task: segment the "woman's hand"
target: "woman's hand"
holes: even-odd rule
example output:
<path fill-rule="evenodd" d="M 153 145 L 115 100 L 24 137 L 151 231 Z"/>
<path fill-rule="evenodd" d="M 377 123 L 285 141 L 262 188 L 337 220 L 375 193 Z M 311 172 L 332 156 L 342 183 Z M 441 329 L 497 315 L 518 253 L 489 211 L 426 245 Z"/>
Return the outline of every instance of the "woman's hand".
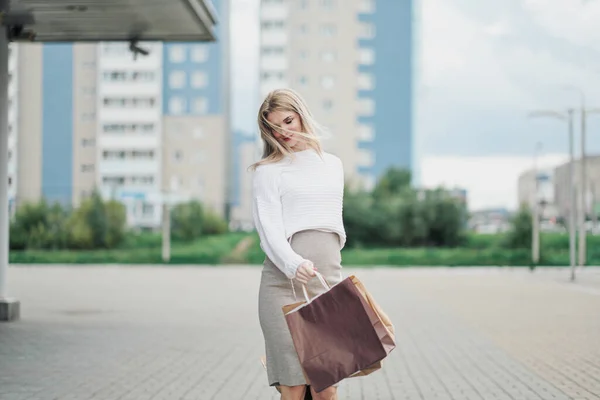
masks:
<path fill-rule="evenodd" d="M 316 276 L 316 269 L 313 263 L 309 261 L 305 261 L 297 268 L 295 279 L 299 282 L 305 285 L 314 277 Z"/>

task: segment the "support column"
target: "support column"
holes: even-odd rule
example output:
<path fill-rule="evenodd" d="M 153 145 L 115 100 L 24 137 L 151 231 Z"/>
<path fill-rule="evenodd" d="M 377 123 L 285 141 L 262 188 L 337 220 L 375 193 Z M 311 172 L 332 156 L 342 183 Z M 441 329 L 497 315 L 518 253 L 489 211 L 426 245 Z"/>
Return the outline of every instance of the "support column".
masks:
<path fill-rule="evenodd" d="M 19 319 L 20 304 L 16 299 L 8 297 L 7 286 L 7 278 L 9 255 L 9 222 L 10 224 L 8 209 L 8 71 L 9 43 L 7 35 L 7 28 L 2 24 L 0 27 L 0 321 L 9 321 Z M 8 0 L 0 0 L 0 10 L 5 14 L 8 10 Z"/>
<path fill-rule="evenodd" d="M 170 209 L 168 201 L 167 203 L 166 192 L 163 197 L 162 214 L 162 258 L 163 262 L 168 263 L 170 260 L 171 254 L 170 223 Z"/>

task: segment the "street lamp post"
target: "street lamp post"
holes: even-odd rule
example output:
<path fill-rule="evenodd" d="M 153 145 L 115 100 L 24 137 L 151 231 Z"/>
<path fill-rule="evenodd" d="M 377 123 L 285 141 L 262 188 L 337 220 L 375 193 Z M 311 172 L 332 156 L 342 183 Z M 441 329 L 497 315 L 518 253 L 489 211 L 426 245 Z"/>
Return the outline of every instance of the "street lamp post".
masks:
<path fill-rule="evenodd" d="M 533 208 L 532 217 L 532 262 L 534 266 L 539 263 L 540 253 L 540 241 L 539 224 L 540 220 L 539 203 L 538 167 L 538 153 L 542 147 L 542 143 L 537 143 L 534 154 L 534 161 L 533 176 L 534 184 L 532 204 Z"/>
<path fill-rule="evenodd" d="M 585 94 L 581 88 L 569 85 L 562 89 L 576 91 L 580 97 L 580 108 L 581 150 L 580 169 L 579 200 L 578 204 L 579 212 L 579 219 L 578 223 L 579 227 L 578 258 L 578 262 L 580 266 L 584 266 L 587 262 L 586 258 L 587 248 L 587 231 L 586 227 L 587 205 L 587 186 L 589 183 L 587 177 L 587 156 L 586 152 L 587 130 L 587 116 L 600 113 L 600 109 L 590 109 L 586 108 L 586 99 Z M 591 210 L 593 214 L 593 203 Z"/>
<path fill-rule="evenodd" d="M 576 197 L 574 183 L 574 130 L 573 121 L 574 109 L 570 108 L 566 112 L 548 111 L 546 110 L 530 112 L 528 116 L 530 118 L 553 118 L 568 122 L 569 149 L 570 160 L 569 165 L 569 181 L 568 185 L 570 197 L 569 218 L 569 232 L 570 236 L 569 240 L 570 258 L 571 280 L 575 281 L 576 248 L 575 249 L 576 233 Z"/>

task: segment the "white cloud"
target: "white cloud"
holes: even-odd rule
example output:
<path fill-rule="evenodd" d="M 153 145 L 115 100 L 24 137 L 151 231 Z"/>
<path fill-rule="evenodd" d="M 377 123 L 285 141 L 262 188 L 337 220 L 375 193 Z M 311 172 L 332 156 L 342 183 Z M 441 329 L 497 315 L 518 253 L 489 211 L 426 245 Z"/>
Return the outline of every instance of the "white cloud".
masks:
<path fill-rule="evenodd" d="M 509 75 L 498 58 L 498 53 L 492 38 L 504 35 L 509 31 L 509 21 L 499 22 L 491 26 L 464 13 L 450 0 L 432 0 L 423 2 L 421 13 L 422 17 L 422 71 L 421 82 L 427 89 L 428 93 L 440 89 L 451 93 L 457 104 L 468 106 L 491 104 L 498 106 L 512 106 L 523 103 L 529 103 L 529 95 L 512 82 Z"/>
<path fill-rule="evenodd" d="M 565 86 L 578 87 L 585 91 L 589 106 L 600 106 L 600 98 L 593 95 L 600 92 L 600 22 L 600 1 L 562 0 L 516 0 L 496 3 L 493 13 L 475 4 L 458 0 L 427 0 L 422 3 L 421 71 L 419 96 L 417 100 L 417 126 L 415 155 L 419 162 L 417 173 L 420 183 L 427 186 L 444 185 L 466 187 L 469 192 L 470 204 L 474 209 L 495 206 L 517 206 L 517 176 L 532 165 L 532 156 L 518 156 L 460 157 L 450 155 L 458 149 L 470 148 L 480 142 L 471 139 L 486 129 L 481 123 L 497 128 L 494 132 L 506 132 L 504 137 L 488 137 L 491 142 L 502 140 L 519 145 L 529 146 L 529 142 L 520 138 L 536 136 L 550 148 L 560 149 L 566 141 L 561 127 L 553 120 L 545 124 L 526 122 L 526 111 L 534 109 L 577 107 L 579 102 L 578 90 L 564 90 Z M 422 144 L 430 146 L 444 134 L 456 137 L 447 157 L 432 156 Z M 552 165 L 566 160 L 564 155 L 549 155 L 541 158 Z M 591 148 L 598 141 L 590 136 Z M 484 123 L 480 115 L 487 116 Z M 561 132 L 559 137 L 551 132 Z"/>
<path fill-rule="evenodd" d="M 531 15 L 534 21 L 550 33 L 558 38 L 564 38 L 577 45 L 584 46 L 600 51 L 600 31 L 598 28 L 600 21 L 600 2 L 596 1 L 574 0 L 525 0 L 524 3 L 525 8 Z"/>
<path fill-rule="evenodd" d="M 473 210 L 495 207 L 504 207 L 517 208 L 517 182 L 520 174 L 532 168 L 533 164 L 533 157 L 517 157 L 509 156 L 487 157 L 450 157 L 426 157 L 422 160 L 421 169 L 421 180 L 422 186 L 429 187 L 444 186 L 449 188 L 458 187 L 467 189 L 469 208 Z M 566 155 L 551 154 L 538 157 L 538 168 L 546 168 L 555 166 L 567 160 Z"/>
<path fill-rule="evenodd" d="M 499 20 L 494 23 L 490 24 L 485 27 L 484 32 L 489 35 L 495 37 L 502 37 L 510 35 L 512 33 L 512 29 L 507 22 L 503 20 Z"/>
<path fill-rule="evenodd" d="M 450 95 L 457 106 L 478 108 L 485 107 L 531 108 L 540 106 L 540 100 L 559 99 L 565 95 L 560 86 L 571 85 L 583 88 L 590 93 L 600 91 L 600 55 L 582 55 L 574 48 L 572 53 L 565 54 L 561 52 L 565 39 L 573 45 L 586 45 L 600 51 L 600 1 L 583 2 L 572 0 L 521 0 L 525 13 L 520 8 L 511 6 L 507 3 L 500 16 L 493 22 L 487 21 L 484 9 L 473 7 L 461 9 L 457 0 L 429 0 L 422 3 L 422 17 L 421 60 L 422 74 L 419 82 L 427 89 L 425 97 L 421 99 L 427 107 L 427 98 L 435 97 L 437 91 L 446 97 Z M 532 21 L 539 26 L 537 31 L 530 26 Z"/>

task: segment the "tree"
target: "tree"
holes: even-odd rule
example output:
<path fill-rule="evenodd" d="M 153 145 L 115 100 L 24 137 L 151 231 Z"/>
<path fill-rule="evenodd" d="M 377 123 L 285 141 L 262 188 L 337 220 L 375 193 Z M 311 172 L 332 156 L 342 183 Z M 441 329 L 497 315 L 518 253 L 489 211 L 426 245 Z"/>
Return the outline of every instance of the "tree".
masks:
<path fill-rule="evenodd" d="M 411 173 L 409 170 L 392 167 L 390 167 L 379 180 L 373 191 L 373 198 L 378 199 L 389 198 L 393 196 L 399 195 L 408 190 L 410 190 L 411 177 Z"/>
<path fill-rule="evenodd" d="M 174 238 L 180 240 L 189 241 L 197 238 L 201 236 L 203 232 L 204 212 L 202 204 L 197 201 L 192 201 L 190 202 L 176 205 L 171 212 L 171 231 Z"/>
<path fill-rule="evenodd" d="M 463 205 L 451 196 L 448 191 L 442 188 L 431 190 L 417 191 L 410 186 L 411 175 L 409 171 L 390 167 L 381 178 L 371 193 L 362 191 L 354 192 L 345 191 L 343 215 L 349 246 L 367 245 L 374 246 L 457 246 L 465 240 L 465 229 L 466 211 Z"/>
<path fill-rule="evenodd" d="M 529 249 L 532 245 L 532 214 L 530 208 L 524 204 L 519 209 L 517 213 L 512 217 L 510 222 L 511 226 L 507 235 L 506 238 L 505 246 L 509 248 L 520 249 Z"/>
<path fill-rule="evenodd" d="M 27 248 L 36 249 L 54 249 L 66 246 L 68 239 L 68 232 L 69 230 L 67 225 L 68 211 L 62 207 L 58 202 L 51 206 L 43 199 L 36 203 L 25 203 L 19 206 L 10 227 L 10 248 L 16 250 L 22 250 Z"/>
<path fill-rule="evenodd" d="M 99 192 L 94 190 L 91 196 L 83 201 L 80 206 L 72 215 L 69 222 L 70 230 L 70 247 L 80 249 L 106 249 L 118 247 L 122 243 L 125 238 L 126 226 L 126 211 L 124 205 L 114 200 L 104 202 Z"/>
<path fill-rule="evenodd" d="M 100 194 L 97 190 L 94 190 L 87 201 L 88 203 L 85 209 L 86 214 L 85 217 L 87 223 L 91 231 L 92 243 L 93 248 L 107 248 L 108 225 L 107 216 L 107 211 L 103 200 Z"/>
<path fill-rule="evenodd" d="M 108 248 L 113 248 L 118 246 L 125 240 L 126 226 L 126 207 L 121 203 L 115 200 L 111 200 L 105 203 L 106 223 L 107 221 L 106 238 L 105 242 Z"/>
<path fill-rule="evenodd" d="M 421 207 L 427 229 L 427 244 L 434 246 L 443 246 L 454 247 L 463 243 L 465 239 L 465 232 L 464 232 L 466 216 L 466 211 L 462 205 L 456 199 L 452 198 L 446 190 L 442 188 L 436 188 L 438 189 L 426 191 Z"/>

